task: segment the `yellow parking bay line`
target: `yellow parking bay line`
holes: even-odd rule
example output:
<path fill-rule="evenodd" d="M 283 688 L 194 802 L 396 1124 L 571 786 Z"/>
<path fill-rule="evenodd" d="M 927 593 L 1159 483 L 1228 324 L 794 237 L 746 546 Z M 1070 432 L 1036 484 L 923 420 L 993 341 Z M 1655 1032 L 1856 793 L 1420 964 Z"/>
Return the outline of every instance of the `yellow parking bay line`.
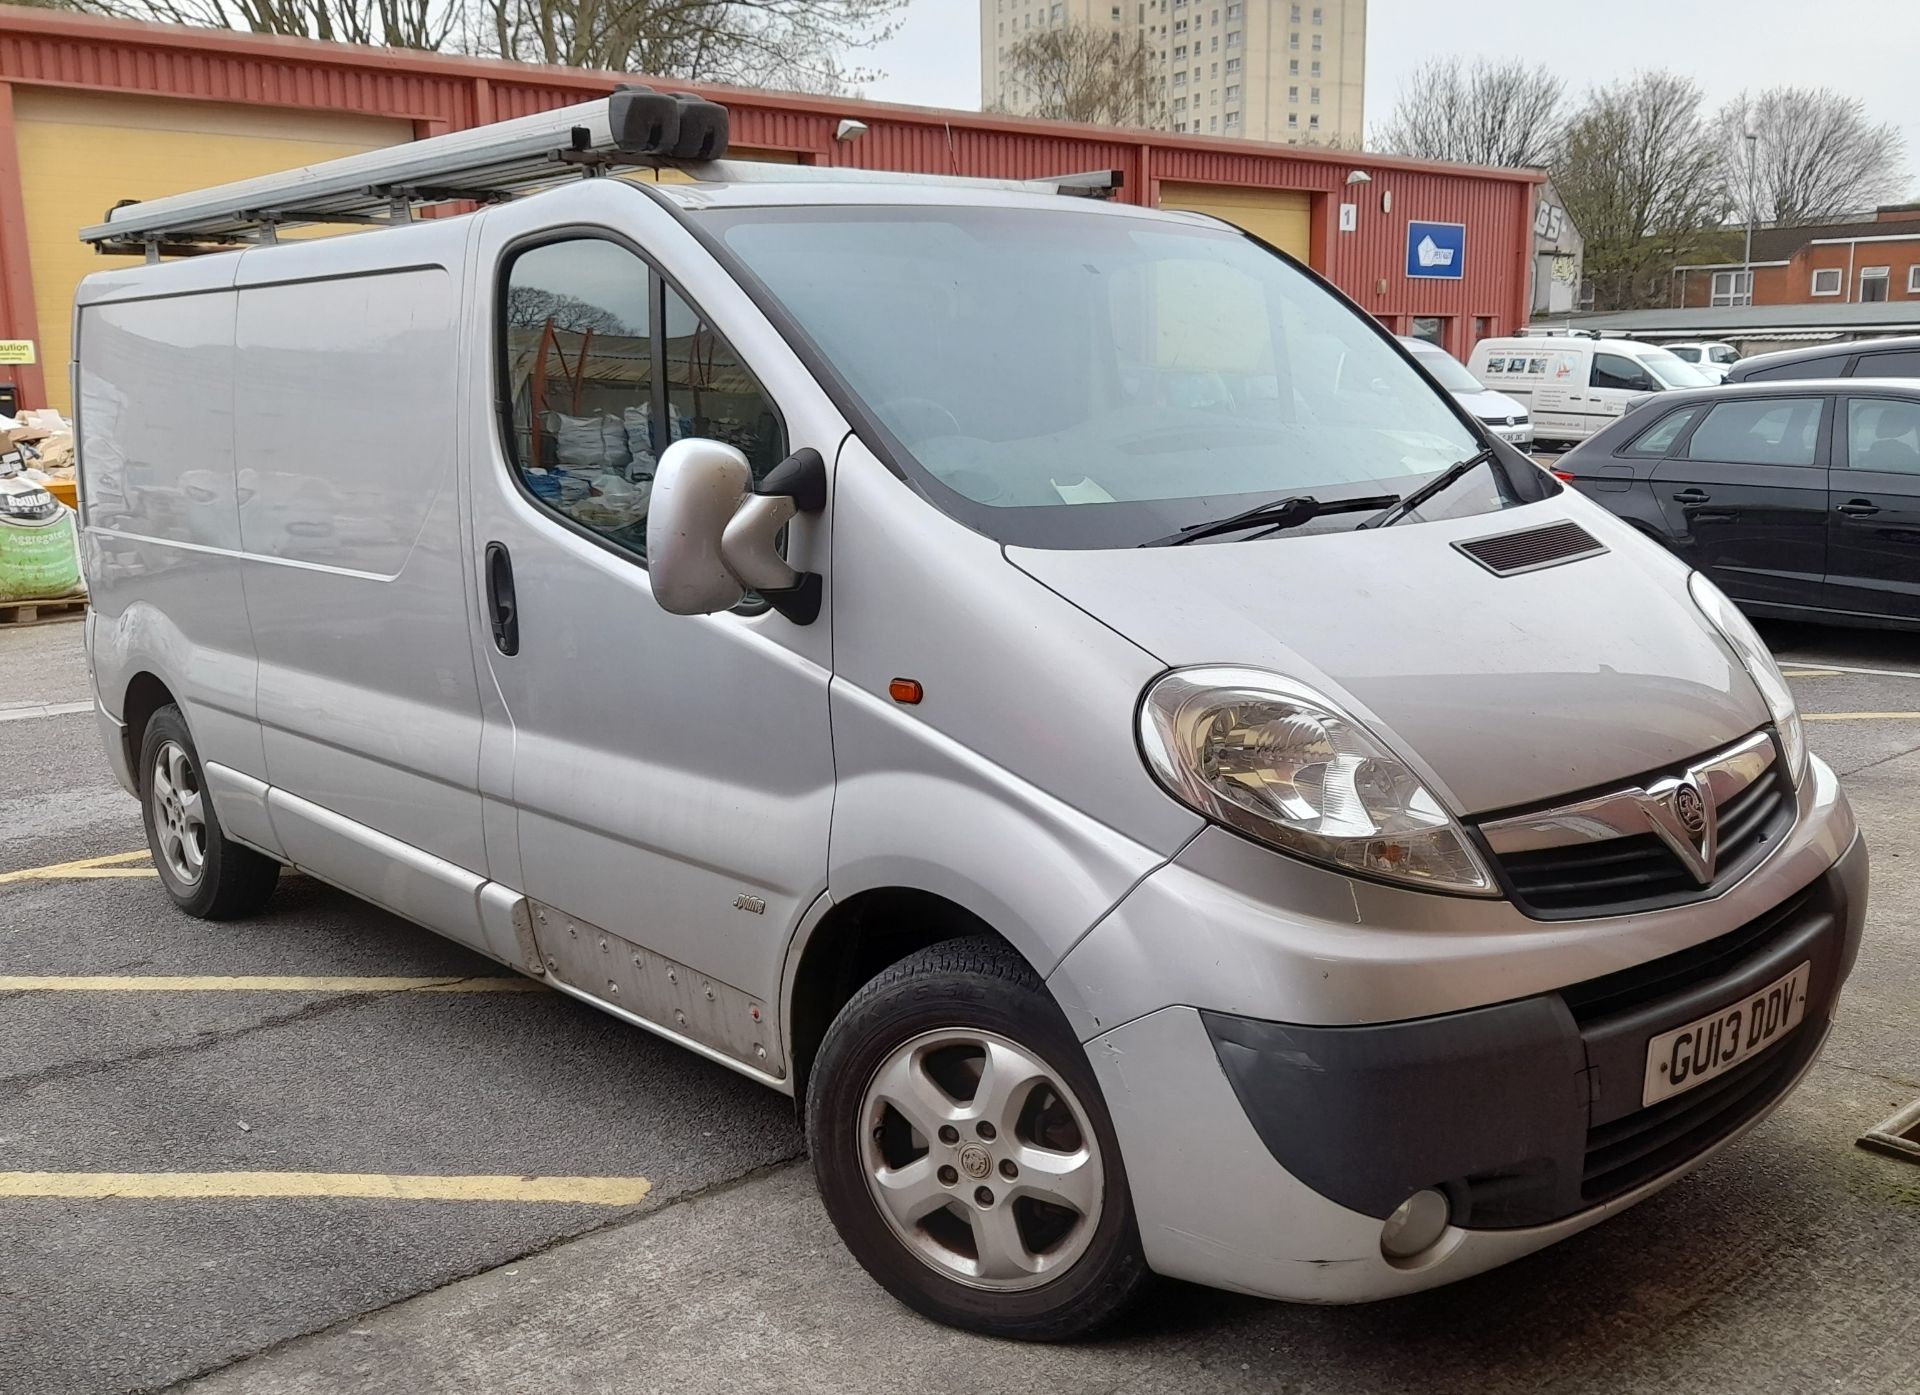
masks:
<path fill-rule="evenodd" d="M 1920 721 L 1920 711 L 1901 712 L 1801 713 L 1802 721 L 1877 721 L 1881 720 L 1898 721 Z"/>
<path fill-rule="evenodd" d="M 150 852 L 143 850 L 102 856 L 8 872 L 0 872 L 0 884 L 31 880 L 76 879 L 122 877 L 158 877 L 157 871 L 150 867 L 127 867 L 122 864 L 148 861 Z"/>
<path fill-rule="evenodd" d="M 244 1198 L 335 1198 L 393 1200 L 526 1202 L 621 1206 L 636 1205 L 650 1193 L 651 1183 L 643 1177 L 553 1177 L 493 1175 L 423 1175 L 237 1171 L 233 1172 L 90 1173 L 0 1172 L 0 1200 L 28 1198 L 205 1200 Z"/>
<path fill-rule="evenodd" d="M 263 975 L 210 976 L 0 976 L 0 992 L 256 992 L 379 993 L 409 992 L 459 994 L 482 993 L 537 993 L 549 991 L 543 983 L 521 976 L 285 976 Z"/>

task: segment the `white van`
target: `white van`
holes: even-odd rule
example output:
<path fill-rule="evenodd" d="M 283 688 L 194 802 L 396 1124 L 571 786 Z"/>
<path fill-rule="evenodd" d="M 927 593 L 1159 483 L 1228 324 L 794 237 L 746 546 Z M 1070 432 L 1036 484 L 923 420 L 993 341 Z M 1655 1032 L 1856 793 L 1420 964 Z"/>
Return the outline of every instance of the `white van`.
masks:
<path fill-rule="evenodd" d="M 1536 440 L 1570 443 L 1580 442 L 1626 412 L 1632 404 L 1651 392 L 1713 385 L 1717 380 L 1656 346 L 1625 339 L 1609 339 L 1578 335 L 1489 338 L 1474 346 L 1467 365 L 1479 382 L 1529 405 Z"/>
<path fill-rule="evenodd" d="M 1400 341 L 1417 362 L 1477 420 L 1493 435 L 1522 451 L 1531 450 L 1534 439 L 1534 431 L 1527 406 L 1507 395 L 1490 390 L 1449 353 L 1427 340 L 1402 335 Z"/>
<path fill-rule="evenodd" d="M 1295 263 L 1216 219 L 1063 195 L 1097 181 L 956 181 L 716 161 L 725 112 L 629 88 L 606 100 L 225 188 L 121 207 L 85 238 L 151 258 L 82 283 L 74 334 L 91 669 L 106 757 L 142 806 L 160 886 L 186 914 L 231 919 L 259 909 L 286 865 L 363 897 L 797 1100 L 826 1208 L 852 1252 L 897 1298 L 945 1322 L 1011 1337 L 1066 1338 L 1114 1317 L 1156 1273 L 1297 1301 L 1382 1299 L 1481 1272 L 1593 1225 L 1667 1185 L 1764 1119 L 1813 1064 L 1862 933 L 1868 860 L 1834 772 L 1809 754 L 1791 694 L 1757 635 L 1712 583 L 1488 433 L 1375 321 Z M 272 245 L 291 212 L 397 226 Z M 414 201 L 541 187 L 462 216 L 410 221 Z M 558 175 L 646 165 L 686 170 L 690 184 Z"/>

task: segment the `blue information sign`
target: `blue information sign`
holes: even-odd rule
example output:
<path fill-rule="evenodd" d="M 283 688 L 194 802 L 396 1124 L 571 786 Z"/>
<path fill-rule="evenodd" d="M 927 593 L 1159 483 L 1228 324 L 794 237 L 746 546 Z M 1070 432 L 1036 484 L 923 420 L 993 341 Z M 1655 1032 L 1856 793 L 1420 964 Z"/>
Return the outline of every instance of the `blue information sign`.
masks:
<path fill-rule="evenodd" d="M 1408 223 L 1406 273 L 1409 278 L 1438 279 L 1463 279 L 1467 230 L 1463 224 L 1415 221 Z"/>

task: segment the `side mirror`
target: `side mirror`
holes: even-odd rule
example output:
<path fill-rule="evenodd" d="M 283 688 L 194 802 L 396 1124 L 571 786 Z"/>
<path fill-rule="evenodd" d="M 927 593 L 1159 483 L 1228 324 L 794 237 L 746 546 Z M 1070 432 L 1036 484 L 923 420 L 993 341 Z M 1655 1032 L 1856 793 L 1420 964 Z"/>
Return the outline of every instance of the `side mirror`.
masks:
<path fill-rule="evenodd" d="M 693 438 L 673 443 L 663 454 L 656 470 L 648 509 L 646 563 L 655 600 L 669 613 L 688 615 L 716 613 L 738 605 L 749 589 L 760 592 L 774 608 L 796 624 L 810 624 L 821 608 L 822 580 L 818 574 L 796 572 L 777 549 L 781 532 L 797 514 L 818 512 L 825 505 L 825 464 L 816 450 L 802 449 L 777 466 L 756 489 L 746 458 L 735 448 L 713 440 Z"/>

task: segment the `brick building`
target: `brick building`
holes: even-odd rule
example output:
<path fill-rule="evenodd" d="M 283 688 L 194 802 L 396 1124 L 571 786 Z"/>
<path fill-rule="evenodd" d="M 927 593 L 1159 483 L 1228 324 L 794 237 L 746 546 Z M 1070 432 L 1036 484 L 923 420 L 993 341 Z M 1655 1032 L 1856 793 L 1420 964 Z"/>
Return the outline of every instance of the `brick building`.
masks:
<path fill-rule="evenodd" d="M 121 198 L 149 199 L 582 101 L 612 90 L 624 75 L 120 21 L 0 5 L 0 338 L 32 352 L 0 357 L 0 387 L 15 390 L 20 406 L 68 406 L 69 325 L 74 287 L 83 275 L 125 260 L 93 254 L 76 236 Z M 1299 257 L 1396 332 L 1424 334 L 1463 357 L 1478 338 L 1517 332 L 1529 315 L 1538 172 L 1486 169 L 1215 137 L 1124 130 L 814 96 L 706 86 L 700 89 L 731 108 L 734 153 L 742 158 L 1005 178 L 1036 178 L 1083 170 L 1120 170 L 1125 201 L 1215 213 Z M 1412 223 L 1457 224 L 1464 242 L 1457 275 L 1438 279 L 1409 273 Z M 862 125 L 855 139 L 840 138 L 847 119 Z"/>
<path fill-rule="evenodd" d="M 1744 262 L 1739 257 L 1714 263 L 1675 266 L 1671 302 L 1676 308 L 1884 302 L 1920 298 L 1920 204 L 1884 206 L 1869 218 L 1797 227 L 1756 227 L 1752 235 L 1751 288 Z M 1744 248 L 1741 234 L 1735 231 L 1730 244 L 1737 254 Z"/>

